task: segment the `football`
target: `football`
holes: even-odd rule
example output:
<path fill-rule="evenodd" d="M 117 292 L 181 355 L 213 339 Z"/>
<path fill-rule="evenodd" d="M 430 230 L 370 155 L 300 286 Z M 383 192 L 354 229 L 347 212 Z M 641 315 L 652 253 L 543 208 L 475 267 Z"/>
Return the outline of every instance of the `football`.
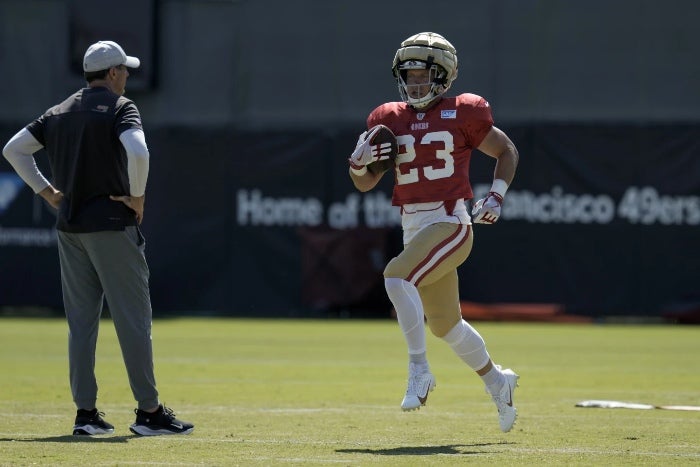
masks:
<path fill-rule="evenodd" d="M 398 153 L 398 145 L 396 137 L 392 131 L 386 126 L 381 124 L 377 125 L 379 129 L 370 142 L 371 145 L 377 145 L 377 150 L 381 155 L 382 159 L 367 165 L 367 169 L 373 173 L 381 173 L 394 167 L 396 157 Z"/>

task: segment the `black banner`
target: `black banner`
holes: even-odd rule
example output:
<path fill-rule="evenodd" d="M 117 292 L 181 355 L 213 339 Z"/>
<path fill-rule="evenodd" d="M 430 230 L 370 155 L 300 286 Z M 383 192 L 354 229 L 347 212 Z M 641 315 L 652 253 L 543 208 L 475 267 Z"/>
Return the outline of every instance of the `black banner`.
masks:
<path fill-rule="evenodd" d="M 147 131 L 151 164 L 143 229 L 146 235 L 155 313 L 209 313 L 240 316 L 388 315 L 390 306 L 382 290 L 383 265 L 402 248 L 398 209 L 391 206 L 391 181 L 386 176 L 378 188 L 364 195 L 354 190 L 348 176 L 346 157 L 355 145 L 358 129 L 279 131 L 275 132 L 172 128 Z M 562 303 L 568 311 L 590 315 L 653 315 L 700 303 L 698 287 L 700 250 L 700 125 L 547 125 L 504 128 L 518 146 L 521 158 L 518 174 L 507 195 L 501 220 L 494 226 L 476 225 L 474 251 L 460 270 L 462 299 L 481 303 Z M 0 163 L 0 305 L 37 305 L 61 308 L 59 271 L 51 211 L 15 176 L 4 158 Z M 476 152 L 472 159 L 472 182 L 477 197 L 489 189 L 494 160 Z"/>

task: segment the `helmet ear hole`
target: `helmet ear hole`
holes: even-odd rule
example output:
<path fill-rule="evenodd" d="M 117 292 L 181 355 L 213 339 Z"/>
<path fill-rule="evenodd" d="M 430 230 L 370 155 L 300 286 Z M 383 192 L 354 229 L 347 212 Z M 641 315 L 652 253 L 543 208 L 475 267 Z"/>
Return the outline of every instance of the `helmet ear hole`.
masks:
<path fill-rule="evenodd" d="M 436 75 L 433 81 L 433 82 L 437 84 L 444 85 L 447 83 L 447 73 L 445 69 L 441 66 L 440 65 L 436 65 Z"/>

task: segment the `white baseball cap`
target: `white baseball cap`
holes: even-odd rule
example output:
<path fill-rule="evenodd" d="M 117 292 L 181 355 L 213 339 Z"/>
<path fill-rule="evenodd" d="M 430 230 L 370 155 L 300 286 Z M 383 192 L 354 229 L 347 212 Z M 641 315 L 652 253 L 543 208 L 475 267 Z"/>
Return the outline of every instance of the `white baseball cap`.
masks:
<path fill-rule="evenodd" d="M 87 50 L 84 57 L 83 66 L 85 72 L 91 72 L 105 70 L 115 66 L 124 65 L 130 68 L 138 68 L 140 65 L 140 61 L 138 58 L 126 55 L 124 51 L 116 42 L 110 41 L 100 41 L 91 45 Z"/>

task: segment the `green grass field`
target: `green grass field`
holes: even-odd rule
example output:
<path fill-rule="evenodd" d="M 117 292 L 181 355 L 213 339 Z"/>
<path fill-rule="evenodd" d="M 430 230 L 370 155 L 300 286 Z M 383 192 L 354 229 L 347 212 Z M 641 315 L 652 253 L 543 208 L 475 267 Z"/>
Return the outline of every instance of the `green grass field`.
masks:
<path fill-rule="evenodd" d="M 656 404 L 700 405 L 700 331 L 699 327 L 476 323 L 495 361 L 514 368 L 522 377 L 515 398 L 520 418 L 511 433 L 500 433 L 495 408 L 477 376 L 465 368 L 444 342 L 429 335 L 429 356 L 438 386 L 419 412 L 404 413 L 398 408 L 405 388 L 406 368 L 405 346 L 397 324 L 393 321 L 327 320 L 160 319 L 154 322 L 153 336 L 160 398 L 182 418 L 197 425 L 192 436 L 133 437 L 127 427 L 133 420 L 133 402 L 111 320 L 103 320 L 98 348 L 97 369 L 100 392 L 99 407 L 115 427 L 114 435 L 89 438 L 70 436 L 75 411 L 68 388 L 66 326 L 62 319 L 0 319 L 0 465 L 463 465 L 700 465 L 700 412 L 648 410 L 575 408 L 576 402 L 595 398 Z"/>

